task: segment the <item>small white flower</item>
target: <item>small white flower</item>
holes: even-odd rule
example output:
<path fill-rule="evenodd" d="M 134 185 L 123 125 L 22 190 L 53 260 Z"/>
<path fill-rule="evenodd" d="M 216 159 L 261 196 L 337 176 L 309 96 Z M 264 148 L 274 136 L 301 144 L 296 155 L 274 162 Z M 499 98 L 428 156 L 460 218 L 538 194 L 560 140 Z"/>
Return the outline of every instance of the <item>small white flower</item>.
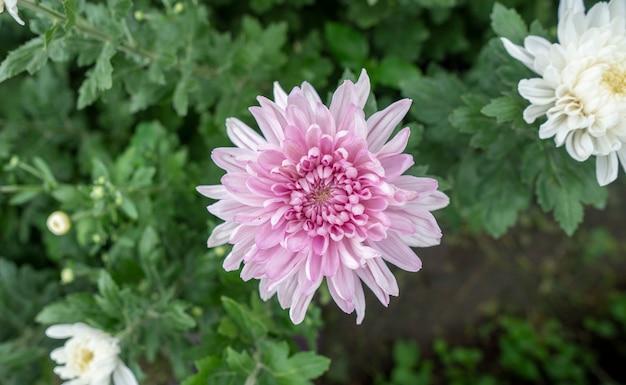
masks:
<path fill-rule="evenodd" d="M 539 36 L 526 36 L 523 47 L 515 45 L 506 38 L 502 39 L 504 46 L 510 55 L 541 76 L 540 78 L 524 79 L 518 83 L 519 94 L 531 103 L 524 111 L 524 118 L 527 123 L 532 123 L 538 118 L 545 115 L 547 119 L 539 128 L 539 138 L 544 139 L 553 137 L 557 146 L 565 145 L 567 152 L 578 161 L 584 161 L 591 156 L 596 156 L 596 174 L 599 185 L 607 185 L 617 178 L 619 163 L 626 169 L 626 0 L 618 0 L 596 3 L 586 14 L 583 0 L 562 0 L 559 7 L 558 43 L 554 44 Z"/>
<path fill-rule="evenodd" d="M 63 235 L 67 233 L 71 227 L 71 220 L 65 212 L 61 211 L 55 211 L 49 216 L 46 222 L 47 227 L 53 234 L 58 235 Z"/>
<path fill-rule="evenodd" d="M 109 385 L 112 377 L 114 385 L 138 385 L 137 381 L 131 370 L 118 358 L 120 352 L 119 340 L 102 331 L 81 323 L 63 324 L 50 326 L 45 332 L 48 337 L 59 339 L 69 338 L 63 346 L 52 351 L 50 357 L 60 365 L 53 370 L 58 376 L 67 381 L 61 385 Z"/>
<path fill-rule="evenodd" d="M 18 24 L 23 25 L 26 23 L 19 17 L 18 13 L 17 2 L 19 0 L 0 0 L 0 13 L 4 13 L 5 5 L 8 12 Z"/>

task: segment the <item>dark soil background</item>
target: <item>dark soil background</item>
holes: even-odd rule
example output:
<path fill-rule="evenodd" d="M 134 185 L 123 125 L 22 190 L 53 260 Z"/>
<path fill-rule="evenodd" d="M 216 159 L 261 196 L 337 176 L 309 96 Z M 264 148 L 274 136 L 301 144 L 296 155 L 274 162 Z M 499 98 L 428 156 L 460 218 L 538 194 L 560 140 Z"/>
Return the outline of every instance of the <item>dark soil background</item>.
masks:
<path fill-rule="evenodd" d="M 324 307 L 325 326 L 320 341 L 321 353 L 332 358 L 331 371 L 317 384 L 338 383 L 356 385 L 371 384 L 375 375 L 389 371 L 392 366 L 391 350 L 393 342 L 400 339 L 416 341 L 427 357 L 432 355 L 432 342 L 437 338 L 443 338 L 451 345 L 467 345 L 479 343 L 477 335 L 481 326 L 505 313 L 528 318 L 552 316 L 571 327 L 579 328 L 585 315 L 603 311 L 608 294 L 625 284 L 626 260 L 624 256 L 626 233 L 623 187 L 613 187 L 605 210 L 588 209 L 583 223 L 570 238 L 549 218 L 539 211 L 527 212 L 519 225 L 497 240 L 486 235 L 463 232 L 450 235 L 443 222 L 444 237 L 440 246 L 417 250 L 423 262 L 423 269 L 415 274 L 394 270 L 400 284 L 400 296 L 392 299 L 389 308 L 384 308 L 371 293 L 367 293 L 366 317 L 362 325 L 355 326 L 355 315 L 346 315 L 331 303 Z M 497 347 L 488 344 L 481 347 L 490 354 L 497 354 Z M 496 357 L 486 357 L 487 362 L 495 362 Z"/>

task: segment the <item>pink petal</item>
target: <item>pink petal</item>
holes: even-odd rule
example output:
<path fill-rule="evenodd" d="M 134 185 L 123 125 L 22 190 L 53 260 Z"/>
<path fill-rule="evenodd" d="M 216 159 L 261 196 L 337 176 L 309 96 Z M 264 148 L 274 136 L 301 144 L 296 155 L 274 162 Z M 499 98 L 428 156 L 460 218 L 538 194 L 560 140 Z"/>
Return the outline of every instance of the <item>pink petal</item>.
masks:
<path fill-rule="evenodd" d="M 284 136 L 283 129 L 279 121 L 271 109 L 264 109 L 260 107 L 250 107 L 249 110 L 255 119 L 263 135 L 269 143 L 280 144 Z"/>
<path fill-rule="evenodd" d="M 370 80 L 367 73 L 365 69 L 362 69 L 359 77 L 355 85 L 356 99 L 356 105 L 362 109 L 365 105 L 370 94 Z"/>
<path fill-rule="evenodd" d="M 231 235 L 239 225 L 239 224 L 229 221 L 227 221 L 215 227 L 207 241 L 207 247 L 211 248 L 217 246 L 227 243 Z"/>
<path fill-rule="evenodd" d="M 413 102 L 409 99 L 403 99 L 392 104 L 383 110 L 375 113 L 367 121 L 368 130 L 367 139 L 369 150 L 373 153 L 377 153 L 387 141 L 395 128 L 405 116 Z"/>
<path fill-rule="evenodd" d="M 413 157 L 408 154 L 399 154 L 382 159 L 381 163 L 385 170 L 385 175 L 388 181 L 393 181 L 407 170 L 414 164 Z"/>
<path fill-rule="evenodd" d="M 370 246 L 380 252 L 383 259 L 406 271 L 415 272 L 419 271 L 422 267 L 422 263 L 418 256 L 395 234 L 391 232 L 386 239 L 378 242 L 371 243 Z"/>
<path fill-rule="evenodd" d="M 196 189 L 198 192 L 207 197 L 213 199 L 225 199 L 229 198 L 228 192 L 224 186 L 220 185 L 206 185 L 204 186 L 197 186 Z"/>
<path fill-rule="evenodd" d="M 255 151 L 260 144 L 266 143 L 266 141 L 257 133 L 254 130 L 238 119 L 234 118 L 229 118 L 226 120 L 227 134 L 235 146 L 245 149 L 253 150 Z"/>
<path fill-rule="evenodd" d="M 400 154 L 404 151 L 407 145 L 410 134 L 410 129 L 407 127 L 401 130 L 395 137 L 384 145 L 381 149 L 377 155 L 379 159 L 387 156 Z"/>

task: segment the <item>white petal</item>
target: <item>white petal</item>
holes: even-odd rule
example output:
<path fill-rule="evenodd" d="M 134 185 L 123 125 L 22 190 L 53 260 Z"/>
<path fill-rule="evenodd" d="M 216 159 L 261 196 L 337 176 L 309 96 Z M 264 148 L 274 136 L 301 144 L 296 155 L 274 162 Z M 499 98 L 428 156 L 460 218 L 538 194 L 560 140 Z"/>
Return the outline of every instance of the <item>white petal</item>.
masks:
<path fill-rule="evenodd" d="M 555 90 L 542 79 L 540 78 L 534 78 L 530 79 L 521 79 L 518 85 L 518 90 L 521 96 L 523 97 L 533 104 L 542 105 L 548 105 L 553 103 L 556 99 Z"/>
<path fill-rule="evenodd" d="M 587 21 L 587 28 L 602 27 L 610 23 L 610 13 L 609 9 L 608 4 L 603 2 L 599 2 L 594 5 L 588 12 L 586 17 Z"/>
<path fill-rule="evenodd" d="M 584 12 L 585 11 L 583 0 L 562 0 L 559 5 L 558 12 L 558 18 L 562 19 L 567 11 L 578 12 Z"/>
<path fill-rule="evenodd" d="M 626 18 L 626 2 L 622 0 L 611 0 L 609 4 L 610 14 L 611 14 L 611 18 L 614 19 L 618 17 Z"/>
<path fill-rule="evenodd" d="M 63 339 L 73 337 L 76 332 L 76 324 L 60 324 L 56 325 L 53 325 L 47 328 L 45 332 L 46 336 L 57 339 Z"/>
<path fill-rule="evenodd" d="M 605 186 L 612 182 L 617 178 L 618 170 L 618 161 L 616 153 L 610 153 L 609 155 L 596 157 L 596 174 L 597 180 L 600 186 Z"/>
<path fill-rule="evenodd" d="M 506 38 L 501 38 L 502 44 L 503 42 L 504 47 L 509 54 L 511 56 L 521 62 L 525 65 L 531 70 L 535 71 L 534 64 L 534 56 L 528 52 L 525 48 L 514 44 Z"/>
<path fill-rule="evenodd" d="M 139 385 L 133 373 L 122 361 L 118 360 L 117 365 L 113 373 L 113 381 L 114 385 Z"/>
<path fill-rule="evenodd" d="M 578 130 L 569 134 L 567 137 L 565 144 L 568 152 L 575 160 L 580 161 L 584 161 L 590 157 L 594 150 L 594 145 L 593 141 L 591 137 L 588 133 L 581 130 Z"/>

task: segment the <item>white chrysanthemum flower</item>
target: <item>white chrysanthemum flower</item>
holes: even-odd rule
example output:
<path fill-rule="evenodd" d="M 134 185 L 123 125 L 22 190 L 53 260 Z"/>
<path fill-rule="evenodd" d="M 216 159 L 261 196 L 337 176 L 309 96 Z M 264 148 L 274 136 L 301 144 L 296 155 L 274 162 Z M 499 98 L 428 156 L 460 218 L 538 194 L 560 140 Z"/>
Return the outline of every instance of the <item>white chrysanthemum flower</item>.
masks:
<path fill-rule="evenodd" d="M 23 25 L 26 23 L 18 16 L 17 0 L 0 0 L 0 13 L 4 13 L 5 5 L 8 12 L 18 24 Z"/>
<path fill-rule="evenodd" d="M 540 78 L 524 79 L 518 83 L 519 94 L 531 103 L 524 111 L 524 118 L 527 123 L 532 123 L 539 117 L 545 115 L 547 119 L 540 127 L 539 137 L 543 139 L 554 137 L 557 146 L 565 145 L 569 154 L 578 161 L 583 161 L 595 155 L 597 180 L 600 185 L 607 185 L 617 178 L 619 163 L 626 169 L 626 0 L 619 0 L 597 3 L 585 13 L 583 0 L 562 0 L 559 7 L 558 43 L 554 44 L 539 36 L 528 36 L 524 41 L 524 47 L 516 45 L 505 38 L 501 39 L 507 51 L 513 57 L 541 76 Z"/>
<path fill-rule="evenodd" d="M 70 230 L 71 226 L 71 220 L 65 212 L 61 211 L 54 211 L 47 219 L 46 224 L 48 228 L 53 234 L 58 235 L 64 235 Z"/>
<path fill-rule="evenodd" d="M 118 358 L 120 352 L 119 340 L 102 331 L 81 323 L 63 324 L 50 326 L 46 331 L 46 335 L 51 338 L 63 339 L 69 338 L 63 346 L 52 351 L 50 357 L 60 365 L 54 368 L 54 372 L 66 381 L 61 385 L 109 385 L 112 377 L 114 385 L 138 385 L 137 381 L 131 370 Z"/>

